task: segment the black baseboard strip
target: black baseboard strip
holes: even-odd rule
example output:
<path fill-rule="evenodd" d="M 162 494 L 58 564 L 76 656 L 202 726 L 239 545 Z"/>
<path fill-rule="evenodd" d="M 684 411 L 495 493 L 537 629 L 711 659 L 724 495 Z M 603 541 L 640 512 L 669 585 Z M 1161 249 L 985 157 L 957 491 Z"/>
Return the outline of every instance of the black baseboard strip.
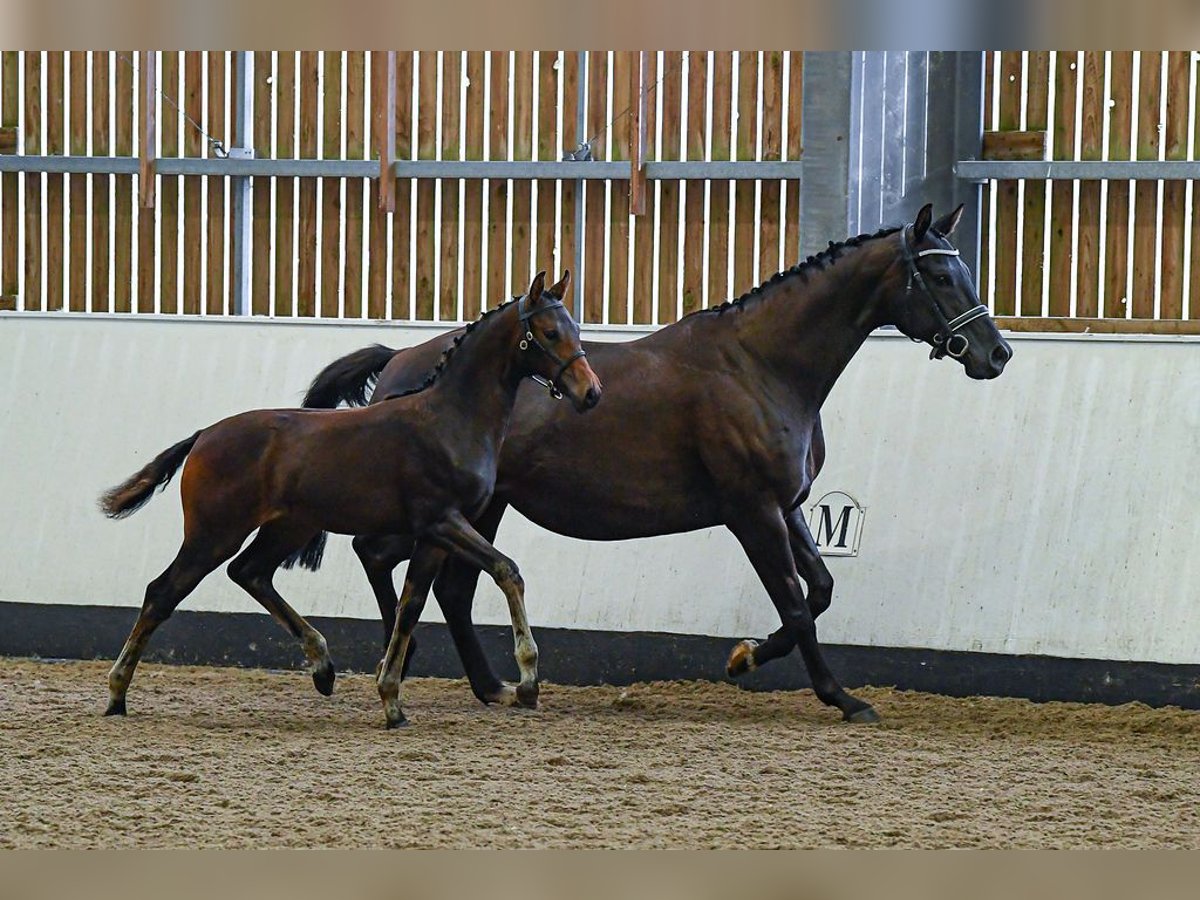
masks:
<path fill-rule="evenodd" d="M 1133 701 L 1200 709 L 1200 665 L 1189 665 L 826 644 L 826 661 L 847 687 L 878 685 L 957 696 L 985 695 L 1115 704 Z M 535 628 L 541 655 L 539 669 L 546 680 L 564 684 L 621 684 L 657 680 L 722 680 L 725 660 L 735 639 L 676 634 L 612 632 Z M 156 632 L 144 658 L 152 662 L 299 669 L 304 661 L 298 644 L 267 615 L 179 611 Z M 136 617 L 135 609 L 111 607 L 0 603 L 0 655 L 75 659 L 114 658 Z M 348 671 L 372 671 L 383 652 L 383 629 L 377 621 L 312 616 L 311 623 L 325 635 L 337 666 Z M 417 630 L 418 650 L 411 673 L 415 675 L 462 677 L 462 670 L 445 625 L 423 623 Z M 793 690 L 810 686 L 797 653 L 738 680 L 740 686 L 756 690 Z M 479 626 L 482 642 L 499 675 L 515 679 L 510 629 L 503 626 Z"/>

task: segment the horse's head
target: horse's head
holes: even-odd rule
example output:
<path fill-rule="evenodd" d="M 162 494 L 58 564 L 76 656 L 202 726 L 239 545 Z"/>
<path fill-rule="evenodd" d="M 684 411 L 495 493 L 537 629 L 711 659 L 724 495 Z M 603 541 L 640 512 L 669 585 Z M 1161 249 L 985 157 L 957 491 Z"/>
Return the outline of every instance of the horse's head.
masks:
<path fill-rule="evenodd" d="M 589 410 L 598 403 L 602 393 L 602 384 L 587 361 L 585 351 L 581 348 L 579 328 L 562 302 L 570 282 L 570 271 L 565 272 L 559 282 L 548 288 L 543 287 L 546 275 L 543 270 L 535 276 L 526 295 L 518 301 L 521 332 L 519 347 L 519 363 L 523 373 L 548 386 L 551 394 L 557 398 L 567 395 L 578 412 Z"/>
<path fill-rule="evenodd" d="M 958 224 L 963 210 L 962 205 L 936 222 L 932 222 L 932 205 L 927 204 L 919 212 L 914 223 L 904 227 L 895 237 L 898 242 L 898 259 L 889 271 L 894 276 L 886 280 L 885 318 L 913 340 L 931 344 L 931 358 L 952 357 L 960 362 L 970 378 L 989 379 L 999 376 L 1012 355 L 1012 349 L 1000 334 L 986 307 L 980 303 L 971 273 L 948 238 Z"/>

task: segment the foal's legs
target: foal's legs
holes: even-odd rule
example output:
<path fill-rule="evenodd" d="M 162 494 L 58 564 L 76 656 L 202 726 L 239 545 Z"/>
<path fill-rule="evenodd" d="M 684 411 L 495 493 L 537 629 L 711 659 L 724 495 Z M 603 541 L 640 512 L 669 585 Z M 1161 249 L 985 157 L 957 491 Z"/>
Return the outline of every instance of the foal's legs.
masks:
<path fill-rule="evenodd" d="M 798 508 L 785 514 L 790 544 L 798 571 L 806 586 L 806 600 L 814 620 L 830 606 L 832 598 L 833 579 L 820 554 L 804 516 Z M 727 666 L 727 675 L 735 677 L 791 652 L 796 645 L 794 637 L 787 627 L 781 627 L 760 644 L 752 640 L 743 640 L 733 648 Z"/>
<path fill-rule="evenodd" d="M 520 681 L 516 688 L 516 697 L 521 706 L 536 708 L 539 690 L 537 678 L 537 647 L 528 625 L 524 602 L 524 582 L 514 561 L 502 554 L 459 513 L 451 512 L 429 532 L 429 539 L 458 555 L 469 564 L 490 574 L 507 599 L 514 636 L 514 653 L 520 673 Z"/>
<path fill-rule="evenodd" d="M 228 576 L 257 601 L 296 638 L 301 641 L 315 687 L 321 694 L 328 696 L 332 694 L 335 679 L 335 671 L 324 637 L 282 599 L 273 585 L 273 577 L 280 564 L 291 553 L 304 545 L 315 533 L 312 529 L 274 520 L 264 525 L 247 548 L 235 558 L 228 568 Z"/>
<path fill-rule="evenodd" d="M 398 535 L 361 535 L 353 538 L 352 546 L 362 565 L 374 594 L 383 623 L 385 648 L 394 631 L 399 599 L 396 594 L 393 578 L 393 573 L 396 567 L 411 557 L 414 550 L 414 542 L 411 537 Z"/>
<path fill-rule="evenodd" d="M 384 706 L 386 722 L 389 729 L 404 725 L 407 721 L 402 711 L 400 693 L 403 663 L 411 636 L 425 604 L 433 579 L 445 558 L 445 551 L 433 545 L 417 543 L 407 571 L 394 629 L 377 676 L 377 687 Z"/>
<path fill-rule="evenodd" d="M 736 515 L 730 518 L 728 525 L 743 547 L 778 611 L 784 627 L 791 633 L 801 652 L 815 693 L 825 704 L 838 707 L 848 722 L 874 722 L 879 718 L 870 705 L 848 694 L 839 684 L 824 660 L 817 638 L 813 615 L 800 589 L 799 578 L 789 541 L 788 528 L 781 511 L 773 508 L 750 503 L 740 506 Z"/>
<path fill-rule="evenodd" d="M 147 586 L 143 605 L 131 632 L 109 674 L 110 701 L 104 715 L 126 715 L 126 694 L 138 662 L 151 635 L 172 613 L 178 605 L 207 575 L 236 550 L 246 535 L 242 534 L 236 541 L 218 547 L 202 539 L 186 538 L 172 563 Z"/>

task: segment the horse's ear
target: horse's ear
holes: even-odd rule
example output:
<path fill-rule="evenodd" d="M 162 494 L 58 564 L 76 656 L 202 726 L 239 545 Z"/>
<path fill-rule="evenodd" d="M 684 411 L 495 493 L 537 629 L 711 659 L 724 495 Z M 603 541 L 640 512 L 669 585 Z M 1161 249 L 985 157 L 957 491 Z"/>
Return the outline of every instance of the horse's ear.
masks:
<path fill-rule="evenodd" d="M 565 270 L 560 280 L 549 289 L 549 292 L 560 299 L 564 299 L 570 284 L 571 275 L 569 270 Z"/>
<path fill-rule="evenodd" d="M 920 210 L 914 222 L 913 235 L 914 242 L 920 241 L 924 237 L 931 225 L 932 219 L 932 204 L 926 204 Z"/>
<path fill-rule="evenodd" d="M 947 236 L 951 235 L 958 225 L 964 209 L 964 205 L 960 204 L 954 211 L 944 216 L 935 222 L 931 227 L 936 231 L 943 236 Z"/>
<path fill-rule="evenodd" d="M 538 272 L 532 281 L 527 294 L 527 301 L 531 306 L 539 302 L 544 289 L 544 284 L 546 273 L 544 270 Z"/>

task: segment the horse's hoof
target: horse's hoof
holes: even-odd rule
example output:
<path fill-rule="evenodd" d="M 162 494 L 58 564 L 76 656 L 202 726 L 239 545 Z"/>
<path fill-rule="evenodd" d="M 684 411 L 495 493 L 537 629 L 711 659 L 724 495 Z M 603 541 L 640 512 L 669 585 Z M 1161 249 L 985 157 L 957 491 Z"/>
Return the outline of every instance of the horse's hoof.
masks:
<path fill-rule="evenodd" d="M 727 662 L 726 671 L 729 678 L 736 678 L 756 668 L 753 652 L 758 645 L 756 641 L 747 639 L 740 642 L 734 647 Z"/>
<path fill-rule="evenodd" d="M 493 693 L 481 697 L 482 702 L 486 705 L 494 704 L 507 707 L 517 706 L 520 702 L 518 696 L 516 688 L 512 684 L 506 683 L 502 683 L 498 690 Z"/>
<path fill-rule="evenodd" d="M 536 709 L 538 704 L 539 688 L 537 683 L 528 684 L 522 683 L 517 686 L 515 691 L 518 704 L 522 707 L 530 709 Z"/>
<path fill-rule="evenodd" d="M 871 724 L 880 722 L 881 719 L 877 712 L 869 705 L 864 705 L 863 707 L 852 712 L 848 711 L 844 714 L 844 720 L 851 723 L 858 724 Z"/>
<path fill-rule="evenodd" d="M 327 661 L 312 672 L 312 677 L 315 688 L 321 694 L 325 696 L 329 696 L 333 693 L 336 674 L 332 662 Z"/>
<path fill-rule="evenodd" d="M 397 719 L 388 719 L 386 723 L 386 729 L 390 730 L 399 728 L 408 727 L 410 723 L 405 717 L 402 716 Z"/>
<path fill-rule="evenodd" d="M 127 713 L 125 698 L 117 700 L 111 700 L 103 716 L 125 716 Z"/>

